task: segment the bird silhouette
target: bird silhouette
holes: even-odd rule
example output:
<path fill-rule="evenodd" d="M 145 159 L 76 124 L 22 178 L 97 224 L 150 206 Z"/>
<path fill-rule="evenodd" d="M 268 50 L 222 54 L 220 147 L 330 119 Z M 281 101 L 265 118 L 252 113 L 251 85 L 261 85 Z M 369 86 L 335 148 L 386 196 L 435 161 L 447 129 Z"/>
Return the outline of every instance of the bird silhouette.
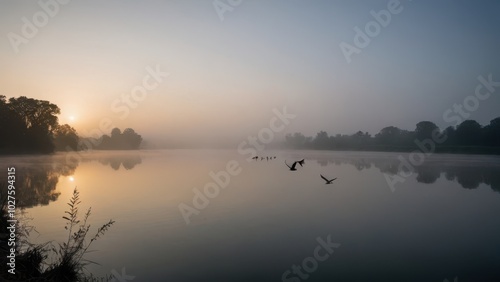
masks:
<path fill-rule="evenodd" d="M 301 168 L 304 164 L 305 160 L 303 159 L 299 161 L 296 162 L 299 164 L 300 164 Z"/>
<path fill-rule="evenodd" d="M 324 176 L 320 174 L 321 178 L 324 180 L 325 180 L 326 183 L 324 184 L 332 184 L 333 181 L 337 179 L 338 178 L 334 178 L 330 180 L 325 177 Z"/>
<path fill-rule="evenodd" d="M 289 166 L 286 162 L 285 160 L 285 163 L 290 170 L 290 171 L 294 171 L 298 170 L 296 168 L 296 166 L 298 162 L 295 162 L 291 165 L 293 166 Z"/>
<path fill-rule="evenodd" d="M 258 160 L 258 156 L 256 156 L 251 159 L 253 159 Z"/>

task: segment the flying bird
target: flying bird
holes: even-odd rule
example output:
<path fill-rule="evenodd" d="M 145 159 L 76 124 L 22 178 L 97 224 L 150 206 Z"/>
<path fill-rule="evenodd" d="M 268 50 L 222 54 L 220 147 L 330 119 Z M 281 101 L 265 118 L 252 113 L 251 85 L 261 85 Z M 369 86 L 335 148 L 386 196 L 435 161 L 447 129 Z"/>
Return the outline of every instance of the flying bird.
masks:
<path fill-rule="evenodd" d="M 258 160 L 258 156 L 256 156 L 251 159 L 253 159 Z"/>
<path fill-rule="evenodd" d="M 293 166 L 289 166 L 286 162 L 285 160 L 285 163 L 290 170 L 290 171 L 294 171 L 298 170 L 296 168 L 296 166 L 298 162 L 295 162 L 291 165 Z"/>
<path fill-rule="evenodd" d="M 325 180 L 326 183 L 324 184 L 332 184 L 333 181 L 337 179 L 338 178 L 334 178 L 330 180 L 325 177 L 324 176 L 320 174 L 321 178 L 324 180 Z"/>
<path fill-rule="evenodd" d="M 301 160 L 296 162 L 299 164 L 300 164 L 301 168 L 304 164 L 305 159 L 304 161 L 304 159 Z"/>

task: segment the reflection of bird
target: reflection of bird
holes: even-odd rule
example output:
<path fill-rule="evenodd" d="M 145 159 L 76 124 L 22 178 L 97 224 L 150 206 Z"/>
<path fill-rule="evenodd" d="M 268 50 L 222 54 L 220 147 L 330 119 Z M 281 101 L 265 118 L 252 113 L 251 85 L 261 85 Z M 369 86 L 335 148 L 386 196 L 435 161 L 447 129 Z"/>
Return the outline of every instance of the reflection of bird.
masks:
<path fill-rule="evenodd" d="M 299 161 L 296 162 L 299 163 L 301 167 L 304 165 L 304 161 L 306 160 L 303 159 Z"/>
<path fill-rule="evenodd" d="M 321 178 L 327 182 L 324 184 L 332 184 L 333 181 L 337 179 L 338 178 L 334 178 L 330 180 L 326 178 L 322 175 L 320 173 Z"/>
<path fill-rule="evenodd" d="M 291 171 L 296 171 L 296 164 L 299 162 L 295 162 L 291 165 L 293 166 L 289 166 L 286 162 L 285 160 L 285 163 L 288 167 L 290 170 Z"/>

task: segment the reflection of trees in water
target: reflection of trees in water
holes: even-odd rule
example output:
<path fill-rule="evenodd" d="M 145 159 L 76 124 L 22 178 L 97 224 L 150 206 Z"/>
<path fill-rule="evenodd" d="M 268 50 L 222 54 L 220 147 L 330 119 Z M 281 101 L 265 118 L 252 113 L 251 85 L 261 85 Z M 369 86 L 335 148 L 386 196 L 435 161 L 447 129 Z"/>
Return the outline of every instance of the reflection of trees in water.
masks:
<path fill-rule="evenodd" d="M 126 153 L 97 153 L 82 157 L 82 162 L 89 162 L 96 161 L 101 164 L 107 166 L 109 165 L 113 170 L 119 170 L 122 165 L 125 170 L 131 170 L 137 165 L 142 163 L 142 159 L 139 154 L 126 152 Z"/>
<path fill-rule="evenodd" d="M 485 172 L 485 176 L 484 183 L 488 185 L 495 191 L 500 192 L 500 174 L 498 170 L 493 170 L 491 169 Z"/>
<path fill-rule="evenodd" d="M 366 169 L 370 169 L 371 167 L 371 163 L 368 162 L 364 160 L 361 160 L 363 161 L 353 164 L 359 171 Z"/>
<path fill-rule="evenodd" d="M 55 190 L 60 176 L 69 176 L 74 174 L 79 163 L 75 161 L 66 161 L 65 155 L 60 155 L 56 156 L 50 156 L 27 158 L 28 157 L 14 158 L 8 158 L 1 161 L 0 169 L 6 172 L 8 167 L 12 166 L 16 168 L 16 179 L 15 183 L 16 191 L 16 206 L 20 208 L 29 208 L 40 205 L 47 205 L 52 201 L 56 201 L 61 193 Z M 133 169 L 136 165 L 141 163 L 142 159 L 139 155 L 113 156 L 104 156 L 100 154 L 95 156 L 91 155 L 87 156 L 82 161 L 91 161 L 95 160 L 104 165 L 110 165 L 114 170 L 118 170 L 122 166 L 127 170 Z M 7 195 L 7 186 L 0 185 L 1 199 Z M 7 183 L 7 172 L 0 175 L 0 183 Z"/>
<path fill-rule="evenodd" d="M 415 166 L 416 173 L 417 175 L 416 180 L 421 183 L 431 184 L 435 182 L 440 178 L 441 174 L 441 172 L 438 167 L 436 167 L 428 165 L 424 165 L 416 167 Z"/>
<path fill-rule="evenodd" d="M 476 165 L 466 166 L 465 163 L 438 167 L 421 172 L 424 178 L 434 177 L 437 180 L 443 172 L 445 177 L 448 181 L 457 181 L 463 188 L 470 189 L 475 189 L 479 187 L 479 185 L 483 183 L 489 186 L 495 191 L 500 192 L 500 166 L 488 165 Z M 423 165 L 424 169 L 427 166 Z"/>
<path fill-rule="evenodd" d="M 17 186 L 16 192 L 17 206 L 20 207 L 31 207 L 37 205 L 48 205 L 50 201 L 55 201 L 61 193 L 55 191 L 59 176 L 57 172 L 49 169 L 38 168 L 36 169 L 22 169 L 17 175 L 16 187 Z"/>
<path fill-rule="evenodd" d="M 462 187 L 469 189 L 476 189 L 482 183 L 488 185 L 495 191 L 500 192 L 500 168 L 493 166 L 483 166 L 479 167 L 452 167 L 444 172 L 447 179 L 451 180 L 455 180 L 462 185 Z"/>
<path fill-rule="evenodd" d="M 72 175 L 76 169 L 78 163 L 74 162 L 64 162 L 66 160 L 47 157 L 40 160 L 30 160 L 29 165 L 12 163 L 16 170 L 16 177 L 14 186 L 16 187 L 16 206 L 19 208 L 28 208 L 39 205 L 47 205 L 52 201 L 56 201 L 61 193 L 55 190 L 60 176 Z M 0 182 L 7 183 L 7 174 L 0 176 Z M 2 195 L 5 195 L 7 187 L 2 187 Z M 6 167 L 4 164 L 2 167 Z"/>
<path fill-rule="evenodd" d="M 443 173 L 446 180 L 451 181 L 457 181 L 463 188 L 470 189 L 477 189 L 482 182 L 495 191 L 500 192 L 500 164 L 482 163 L 477 163 L 471 164 L 464 161 L 457 162 L 443 161 L 434 161 L 432 162 L 426 162 L 419 166 L 414 166 L 412 170 L 416 175 L 416 180 L 420 183 L 430 184 L 435 183 Z M 321 166 L 326 166 L 329 164 L 351 164 L 359 170 L 368 169 L 374 166 L 382 172 L 392 175 L 398 174 L 403 170 L 407 171 L 406 167 L 400 165 L 401 163 L 398 159 L 394 158 L 360 157 L 338 157 L 319 156 L 309 159 L 314 160 Z"/>
<path fill-rule="evenodd" d="M 132 169 L 137 165 L 142 163 L 142 158 L 138 155 L 129 155 L 127 156 L 116 156 L 104 157 L 98 158 L 98 162 L 104 165 L 108 165 L 115 170 L 119 170 L 121 165 L 126 170 L 130 170 Z"/>
<path fill-rule="evenodd" d="M 469 189 L 476 189 L 483 180 L 482 173 L 479 171 L 469 170 L 468 168 L 460 167 L 456 167 L 445 171 L 446 179 L 453 181 L 457 180 L 456 181 L 462 185 L 462 187 Z"/>

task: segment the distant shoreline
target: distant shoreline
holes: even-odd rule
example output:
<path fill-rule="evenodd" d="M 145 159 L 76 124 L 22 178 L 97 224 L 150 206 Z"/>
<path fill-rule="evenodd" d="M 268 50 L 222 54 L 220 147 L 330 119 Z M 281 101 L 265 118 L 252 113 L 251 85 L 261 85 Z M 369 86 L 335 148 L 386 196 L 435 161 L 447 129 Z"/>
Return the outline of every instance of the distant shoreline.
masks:
<path fill-rule="evenodd" d="M 373 146 L 362 148 L 346 148 L 328 149 L 306 148 L 297 148 L 277 147 L 269 148 L 269 150 L 283 150 L 298 151 L 305 150 L 322 152 L 320 151 L 337 152 L 363 152 L 396 153 L 406 153 L 417 152 L 426 153 L 415 147 L 395 147 Z M 459 146 L 452 146 L 440 147 L 440 146 L 431 152 L 431 154 L 439 154 L 488 155 L 496 156 L 500 155 L 500 147 L 489 147 L 473 146 L 469 147 Z M 150 151 L 155 150 L 201 150 L 199 149 L 208 150 L 234 150 L 234 148 L 221 148 L 195 147 L 187 148 L 174 147 L 170 148 L 147 148 L 123 150 L 115 149 L 97 149 L 91 150 L 97 152 L 116 152 L 120 151 L 129 152 Z M 33 155 L 40 156 L 47 156 L 54 155 L 58 153 L 63 153 L 66 151 L 56 151 L 51 153 L 29 152 L 0 152 L 0 157 Z"/>
<path fill-rule="evenodd" d="M 469 147 L 459 146 L 448 146 L 446 147 L 438 147 L 430 153 L 435 154 L 462 154 L 471 155 L 475 154 L 480 155 L 500 155 L 500 147 L 489 147 L 473 146 Z M 415 151 L 425 153 L 417 147 L 380 147 L 353 148 L 322 149 L 312 148 L 289 148 L 289 150 L 300 150 L 323 151 L 342 151 L 365 152 L 381 152 L 410 153 Z"/>

